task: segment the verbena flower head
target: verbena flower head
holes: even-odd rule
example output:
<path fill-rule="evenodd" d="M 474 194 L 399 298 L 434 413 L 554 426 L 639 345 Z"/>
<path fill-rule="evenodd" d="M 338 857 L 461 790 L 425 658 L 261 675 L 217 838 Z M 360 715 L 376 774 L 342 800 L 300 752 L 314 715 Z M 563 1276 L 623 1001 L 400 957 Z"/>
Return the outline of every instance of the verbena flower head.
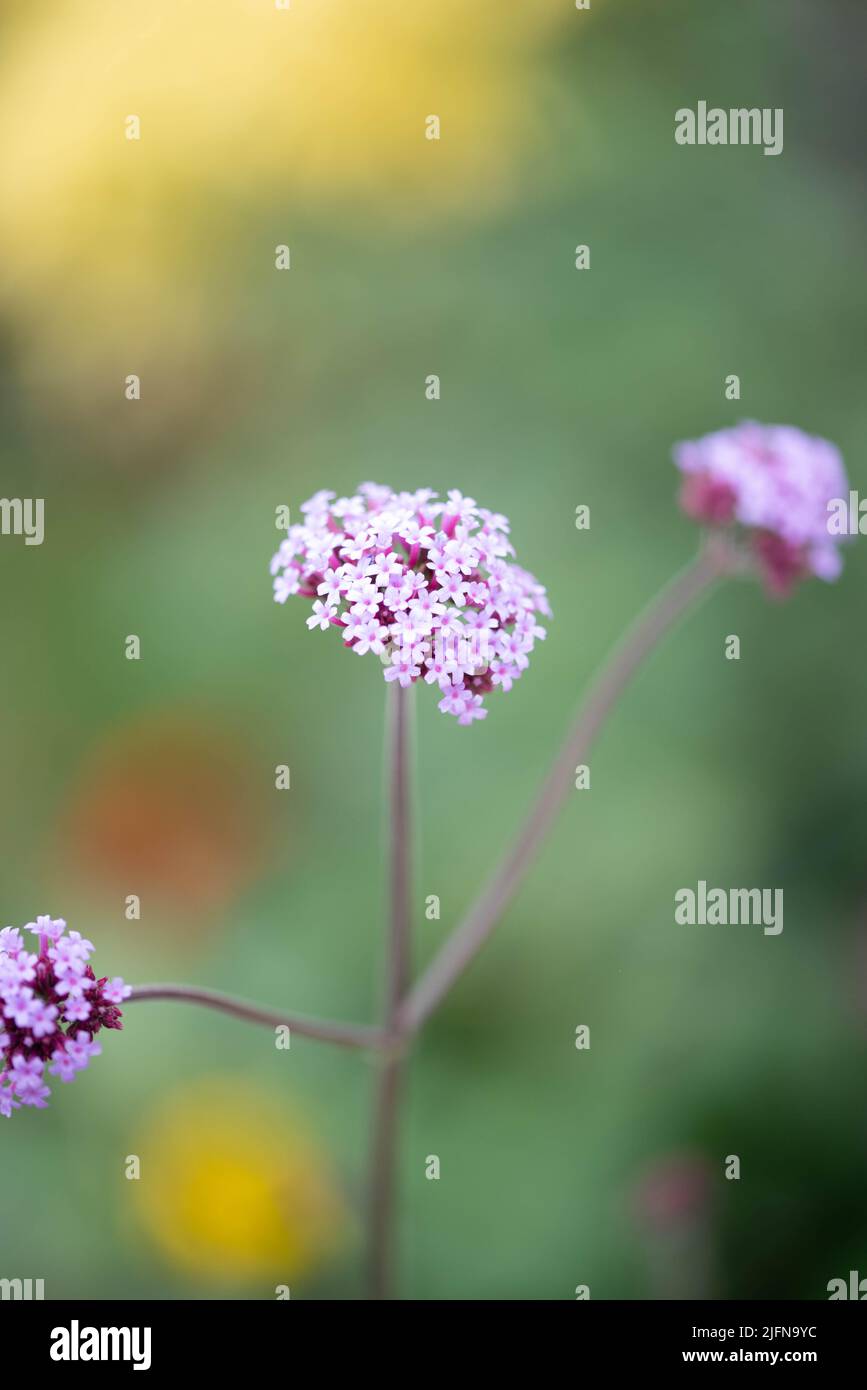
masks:
<path fill-rule="evenodd" d="M 674 447 L 675 462 L 685 476 L 680 497 L 681 507 L 693 518 L 713 527 L 739 526 L 747 530 L 749 543 L 768 589 L 776 595 L 788 594 L 797 581 L 812 573 L 825 580 L 835 580 L 842 568 L 836 538 L 829 530 L 828 502 L 848 496 L 848 482 L 842 458 L 834 444 L 789 426 L 766 426 L 749 421 Z"/>
<path fill-rule="evenodd" d="M 374 653 L 383 663 L 385 680 L 408 686 L 419 681 L 439 688 L 439 709 L 465 725 L 487 716 L 483 698 L 496 687 L 508 691 L 526 668 L 536 639 L 546 636 L 536 615 L 551 616 L 545 590 L 532 575 L 514 563 L 507 518 L 483 508 L 454 489 L 443 502 L 431 489 L 396 493 L 386 486 L 364 482 L 355 496 L 338 498 L 334 492 L 321 491 L 302 506 L 303 522 L 292 526 L 270 563 L 277 603 L 297 594 L 313 602 L 308 628 L 339 631 L 345 645 L 358 654 Z"/>
<path fill-rule="evenodd" d="M 21 1106 L 45 1107 L 50 1091 L 45 1079 L 46 1071 L 67 1083 L 102 1050 L 94 1037 L 103 1028 L 122 1029 L 120 1003 L 132 992 L 121 979 L 96 978 L 88 960 L 94 946 L 77 932 L 67 932 L 65 921 L 41 915 L 24 929 L 37 938 L 32 943 L 13 926 L 0 930 L 0 1115 L 7 1117 Z M 31 943 L 37 948 L 33 953 L 27 949 Z"/>

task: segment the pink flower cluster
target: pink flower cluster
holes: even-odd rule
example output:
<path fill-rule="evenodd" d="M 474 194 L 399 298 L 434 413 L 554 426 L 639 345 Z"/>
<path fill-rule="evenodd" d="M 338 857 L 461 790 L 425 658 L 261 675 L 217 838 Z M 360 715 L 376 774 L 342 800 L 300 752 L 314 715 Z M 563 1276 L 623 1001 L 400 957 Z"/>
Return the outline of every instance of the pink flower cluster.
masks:
<path fill-rule="evenodd" d="M 66 932 L 66 922 L 41 915 L 25 928 L 38 938 L 38 953 L 28 952 L 20 930 L 9 926 L 0 932 L 0 1068 L 0 1115 L 7 1117 L 20 1106 L 45 1107 L 50 1091 L 44 1080 L 45 1069 L 67 1083 L 102 1050 L 94 1038 L 101 1028 L 122 1029 L 120 1003 L 132 993 L 121 979 L 97 979 L 87 960 L 94 946 L 77 932 Z"/>
<path fill-rule="evenodd" d="M 384 678 L 407 686 L 421 680 L 440 689 L 439 709 L 466 725 L 486 716 L 482 698 L 497 686 L 507 692 L 526 668 L 536 639 L 546 636 L 535 615 L 551 616 L 544 588 L 529 573 L 513 563 L 508 520 L 483 508 L 454 489 L 442 502 L 431 489 L 396 493 L 386 486 L 364 482 L 355 496 L 338 498 L 334 492 L 321 491 L 302 506 L 303 522 L 292 526 L 271 562 L 275 601 L 282 603 L 292 594 L 314 600 L 308 628 L 339 629 L 345 645 L 359 654 L 375 653 L 385 665 Z"/>
<path fill-rule="evenodd" d="M 693 518 L 716 528 L 737 523 L 746 529 L 761 574 L 770 592 L 782 596 L 788 594 L 797 581 L 812 573 L 825 580 L 835 580 L 842 567 L 835 537 L 829 529 L 829 502 L 848 496 L 848 481 L 841 455 L 832 443 L 789 426 L 767 426 L 745 421 L 736 426 L 674 447 L 675 462 L 685 476 L 680 496 L 681 506 Z"/>

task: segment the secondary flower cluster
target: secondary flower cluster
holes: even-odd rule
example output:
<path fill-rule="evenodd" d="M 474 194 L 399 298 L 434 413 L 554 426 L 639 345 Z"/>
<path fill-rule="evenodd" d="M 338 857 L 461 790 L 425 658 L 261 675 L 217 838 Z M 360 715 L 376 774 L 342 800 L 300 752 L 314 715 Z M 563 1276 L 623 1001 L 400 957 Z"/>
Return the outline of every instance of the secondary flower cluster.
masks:
<path fill-rule="evenodd" d="M 38 937 L 38 952 L 28 952 L 20 930 L 7 926 L 0 934 L 0 1115 L 7 1117 L 21 1105 L 45 1108 L 50 1091 L 44 1080 L 45 1070 L 67 1083 L 102 1050 L 94 1038 L 101 1028 L 122 1029 L 120 1004 L 132 992 L 121 979 L 96 978 L 88 960 L 94 946 L 77 932 L 66 932 L 66 922 L 41 915 L 24 929 Z"/>
<path fill-rule="evenodd" d="M 292 594 L 314 600 L 308 628 L 338 628 L 346 645 L 360 655 L 372 652 L 385 663 L 384 679 L 408 686 L 421 679 L 440 689 L 439 709 L 465 725 L 486 716 L 482 698 L 497 686 L 507 692 L 526 668 L 536 639 L 546 636 L 536 614 L 551 615 L 544 588 L 526 571 L 513 563 L 508 520 L 483 508 L 454 489 L 442 502 L 431 489 L 396 493 L 386 486 L 364 482 L 355 496 L 339 498 L 332 491 L 321 491 L 302 506 L 303 523 L 293 525 L 270 563 L 276 601 L 282 603 Z"/>
<path fill-rule="evenodd" d="M 685 476 L 680 496 L 681 506 L 693 518 L 716 528 L 736 523 L 747 529 L 759 570 L 770 592 L 782 596 L 788 594 L 797 581 L 812 573 L 825 580 L 835 580 L 842 567 L 835 537 L 829 529 L 829 502 L 848 496 L 848 482 L 841 455 L 832 443 L 789 426 L 767 426 L 744 421 L 738 426 L 675 446 L 674 460 Z"/>

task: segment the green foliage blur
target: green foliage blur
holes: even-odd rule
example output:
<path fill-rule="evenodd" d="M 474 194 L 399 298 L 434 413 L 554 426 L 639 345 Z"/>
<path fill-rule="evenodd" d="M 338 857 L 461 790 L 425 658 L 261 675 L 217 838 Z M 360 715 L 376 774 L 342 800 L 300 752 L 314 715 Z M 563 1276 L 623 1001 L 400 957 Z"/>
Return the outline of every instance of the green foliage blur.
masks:
<path fill-rule="evenodd" d="M 594 3 L 586 15 L 564 3 L 524 53 L 509 130 L 488 132 L 473 179 L 450 186 L 422 132 L 437 91 L 406 98 L 433 189 L 390 179 L 315 190 L 280 184 L 244 185 L 231 206 L 200 191 L 196 226 L 177 220 L 191 260 L 148 269 L 153 292 L 127 312 L 120 280 L 116 324 L 88 311 L 101 261 L 64 260 L 64 207 L 49 234 L 60 248 L 57 284 L 2 299 L 2 495 L 46 498 L 45 545 L 0 538 L 2 926 L 50 911 L 95 941 L 97 974 L 206 984 L 294 1011 L 368 1021 L 380 1010 L 384 916 L 382 731 L 386 688 L 375 660 L 352 660 L 333 636 L 306 631 L 304 603 L 272 604 L 268 571 L 276 507 L 371 479 L 402 487 L 457 488 L 510 517 L 519 560 L 547 585 L 555 617 L 524 678 L 469 730 L 439 715 L 430 689 L 417 691 L 417 967 L 433 955 L 491 870 L 545 772 L 589 675 L 637 611 L 696 548 L 695 528 L 678 513 L 671 444 L 746 418 L 795 424 L 840 445 L 854 486 L 867 495 L 863 248 L 865 204 L 856 54 L 867 17 L 856 3 Z M 863 542 L 854 542 L 838 584 L 809 583 L 784 605 L 735 582 L 717 593 L 652 656 L 593 750 L 591 791 L 576 793 L 494 938 L 422 1037 L 413 1056 L 402 1149 L 401 1291 L 414 1299 L 571 1299 L 580 1283 L 596 1298 L 825 1298 L 828 1279 L 867 1268 L 867 865 Z M 273 1297 L 273 1281 L 196 1281 L 165 1258 L 137 1213 L 123 1161 L 140 1153 L 147 1183 L 149 1118 L 164 1095 L 213 1072 L 265 1089 L 315 1131 L 354 1215 L 341 1253 L 291 1281 L 293 1298 L 358 1297 L 371 1062 L 298 1038 L 282 1053 L 267 1032 L 182 1004 L 139 1003 L 74 1086 L 54 1085 L 50 1108 L 0 1120 L 0 1276 L 44 1277 L 48 1298 Z M 785 149 L 676 147 L 673 112 L 696 102 L 785 108 Z M 697 883 L 784 888 L 785 930 L 675 926 L 673 894 Z M 13 6 L 2 65 L 14 74 L 35 16 Z M 128 229 L 126 276 L 134 283 L 150 253 L 145 218 Z M 178 172 L 153 177 L 147 197 L 166 213 Z M 472 136 L 442 98 L 443 146 Z M 274 270 L 274 246 L 291 245 L 292 271 Z M 141 401 L 124 399 L 125 376 L 140 370 Z M 681 1168 L 706 1176 L 679 1201 Z M 291 766 L 291 792 L 274 790 L 274 767 Z M 249 127 L 250 148 L 271 138 L 265 118 Z M 574 270 L 576 244 L 590 244 L 591 269 Z M 741 376 L 741 401 L 723 398 L 728 373 Z M 427 374 L 442 377 L 442 400 L 425 400 Z M 130 893 L 142 894 L 141 921 L 123 915 Z M 741 660 L 723 659 L 729 633 L 741 636 Z M 141 636 L 141 661 L 123 658 L 130 633 Z M 591 506 L 590 531 L 574 529 L 579 503 Z M 441 920 L 424 919 L 428 894 L 442 899 Z M 440 1156 L 441 1181 L 425 1180 L 427 1155 Z M 591 1049 L 574 1049 L 577 1025 L 590 1025 Z M 740 1181 L 723 1178 L 730 1154 L 741 1157 Z M 674 1173 L 672 1200 L 647 1197 Z"/>

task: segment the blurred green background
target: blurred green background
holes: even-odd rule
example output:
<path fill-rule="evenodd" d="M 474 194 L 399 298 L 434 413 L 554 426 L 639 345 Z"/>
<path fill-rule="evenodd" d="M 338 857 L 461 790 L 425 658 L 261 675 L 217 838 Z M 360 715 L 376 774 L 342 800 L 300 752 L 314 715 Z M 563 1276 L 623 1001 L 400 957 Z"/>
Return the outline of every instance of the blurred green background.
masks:
<path fill-rule="evenodd" d="M 95 941 L 97 973 L 208 984 L 295 1011 L 372 1020 L 379 1009 L 383 928 L 382 671 L 306 628 L 303 602 L 271 603 L 274 507 L 371 478 L 401 488 L 456 487 L 510 517 L 519 560 L 546 584 L 556 616 L 524 679 L 469 730 L 440 715 L 429 689 L 418 699 L 418 964 L 435 952 L 493 865 L 545 771 L 585 682 L 623 626 L 695 548 L 696 532 L 676 511 L 672 443 L 747 418 L 796 424 L 841 446 L 854 487 L 867 492 L 860 68 L 867 16 L 856 2 L 616 3 L 392 3 L 159 0 L 145 8 L 67 0 L 47 17 L 21 2 L 4 7 L 0 153 L 9 203 L 1 234 L 2 495 L 46 498 L 45 545 L 0 539 L 2 925 L 59 914 Z M 810 584 L 779 606 L 750 584 L 725 587 L 653 656 L 593 752 L 591 792 L 576 793 L 496 936 L 425 1033 L 414 1056 L 402 1149 L 401 1291 L 409 1298 L 539 1299 L 683 1296 L 825 1298 L 827 1281 L 867 1267 L 867 931 L 864 554 L 853 545 L 838 585 Z M 17 1112 L 0 1132 L 0 1276 L 45 1278 L 47 1297 L 272 1297 L 277 1282 L 299 1297 L 357 1297 L 371 1063 L 299 1038 L 278 1052 L 269 1033 L 180 1003 L 139 1003 L 74 1087 L 55 1086 L 49 1110 Z M 673 892 L 704 878 L 711 884 L 784 888 L 785 932 L 675 926 Z M 677 147 L 673 112 L 698 102 L 785 108 L 785 150 Z M 275 764 L 291 765 L 291 792 L 274 790 Z M 427 114 L 441 115 L 442 141 L 423 139 Z M 142 895 L 141 922 L 123 916 L 128 893 Z M 591 270 L 574 270 L 576 244 L 591 245 Z M 741 1181 L 723 1179 L 726 1155 L 741 1156 Z M 276 245 L 291 246 L 292 270 L 274 270 Z M 142 660 L 123 659 L 128 633 L 141 636 Z M 727 634 L 741 636 L 741 661 L 723 659 Z M 442 400 L 425 400 L 427 374 L 442 376 Z M 441 897 L 441 921 L 424 920 L 424 897 Z M 141 375 L 141 401 L 124 399 L 127 374 Z M 741 376 L 741 401 L 724 400 L 727 374 Z M 141 116 L 141 141 L 123 138 L 127 114 Z M 577 504 L 591 505 L 591 530 L 574 530 Z M 591 1026 L 590 1051 L 573 1047 L 579 1023 Z M 428 1154 L 441 1157 L 441 1181 L 424 1178 Z M 143 1162 L 138 1183 L 124 1177 L 128 1154 Z"/>

